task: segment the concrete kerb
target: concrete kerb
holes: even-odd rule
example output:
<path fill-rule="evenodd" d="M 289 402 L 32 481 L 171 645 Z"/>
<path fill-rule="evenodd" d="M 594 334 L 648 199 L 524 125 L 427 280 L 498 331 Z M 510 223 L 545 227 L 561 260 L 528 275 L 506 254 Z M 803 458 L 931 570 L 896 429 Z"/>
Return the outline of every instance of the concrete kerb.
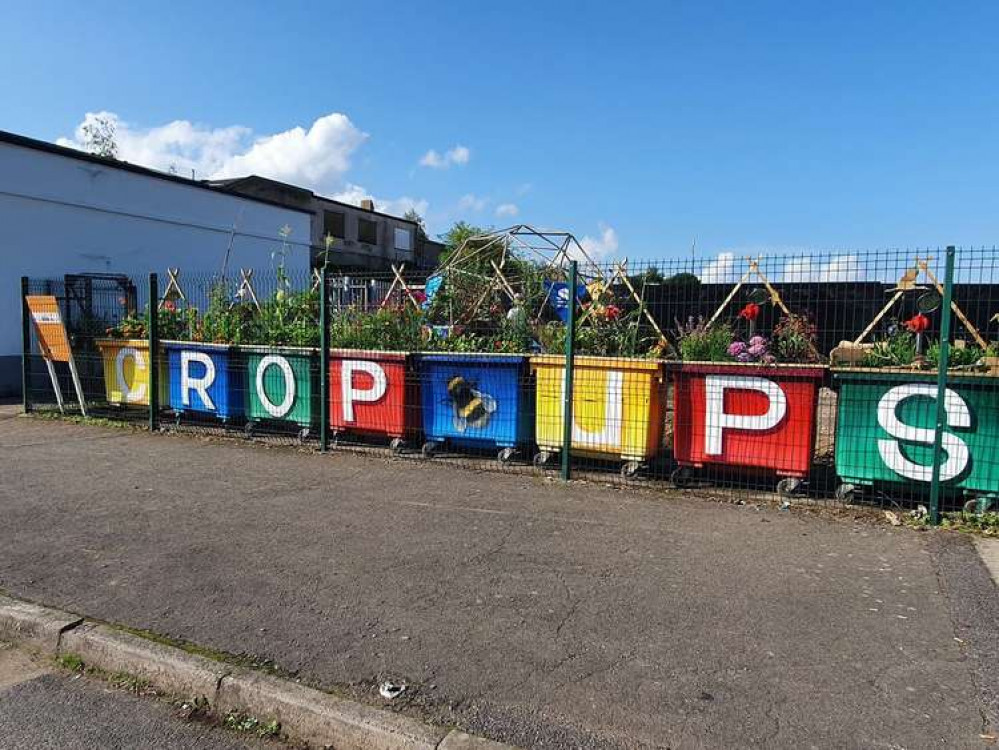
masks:
<path fill-rule="evenodd" d="M 217 708 L 222 714 L 237 711 L 264 720 L 277 720 L 288 735 L 319 747 L 333 746 L 339 750 L 435 750 L 445 738 L 447 731 L 392 712 L 345 700 L 302 685 L 262 674 L 239 670 L 221 680 Z"/>
<path fill-rule="evenodd" d="M 83 618 L 72 614 L 48 608 L 0 595 L 0 639 L 19 642 L 50 655 L 57 655 L 63 634 L 83 623 Z"/>
<path fill-rule="evenodd" d="M 332 746 L 342 750 L 517 750 L 511 746 L 428 724 L 393 712 L 340 698 L 303 685 L 230 665 L 106 625 L 63 612 L 0 595 L 0 637 L 26 644 L 50 655 L 74 654 L 86 665 L 110 673 L 124 673 L 138 677 L 172 696 L 193 699 L 203 697 L 218 716 L 234 710 L 264 721 L 277 720 L 288 737 L 317 747 Z"/>
<path fill-rule="evenodd" d="M 60 644 L 60 654 L 72 654 L 79 657 L 85 665 L 97 668 L 108 673 L 124 673 L 138 677 L 174 696 L 193 699 L 203 698 L 214 707 L 220 681 L 231 671 L 227 665 L 207 658 L 188 653 L 178 648 L 153 641 L 105 625 L 86 623 L 65 633 Z"/>

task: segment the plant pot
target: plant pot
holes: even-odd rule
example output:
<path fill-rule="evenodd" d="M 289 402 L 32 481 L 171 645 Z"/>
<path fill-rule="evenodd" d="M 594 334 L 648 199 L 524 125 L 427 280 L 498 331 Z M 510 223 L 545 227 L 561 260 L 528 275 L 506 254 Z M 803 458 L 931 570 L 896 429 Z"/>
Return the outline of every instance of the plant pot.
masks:
<path fill-rule="evenodd" d="M 673 368 L 674 395 L 673 438 L 674 459 L 682 466 L 695 467 L 714 465 L 769 470 L 782 477 L 804 478 L 808 475 L 812 462 L 815 443 L 818 394 L 827 372 L 825 365 L 777 365 L 683 362 Z"/>
<path fill-rule="evenodd" d="M 335 436 L 342 433 L 381 438 L 387 437 L 401 440 L 414 438 L 419 431 L 420 417 L 419 384 L 413 371 L 414 359 L 410 353 L 361 350 L 333 349 L 330 353 L 330 423 Z"/>
<path fill-rule="evenodd" d="M 516 448 L 530 451 L 534 436 L 534 402 L 527 356 L 511 354 L 430 354 L 418 355 L 422 395 L 423 430 L 427 441 L 471 448 Z"/>
<path fill-rule="evenodd" d="M 242 362 L 240 349 L 234 345 L 176 341 L 164 341 L 163 346 L 167 356 L 169 375 L 169 405 L 175 412 L 206 414 L 228 421 L 243 417 L 246 386 L 245 367 Z"/>
<path fill-rule="evenodd" d="M 149 406 L 149 390 L 150 370 L 149 343 L 147 339 L 126 339 L 100 338 L 94 342 L 101 353 L 104 375 L 105 393 L 108 403 L 118 405 Z M 167 384 L 167 369 L 161 357 L 159 383 L 160 403 L 165 403 L 168 397 Z"/>
<path fill-rule="evenodd" d="M 833 371 L 833 380 L 838 392 L 835 462 L 837 472 L 845 485 L 872 486 L 915 494 L 925 494 L 930 489 L 933 461 L 933 442 L 936 420 L 937 373 L 887 369 L 844 369 Z M 994 456 L 999 441 L 999 378 L 992 374 L 948 373 L 945 403 L 947 425 L 942 440 L 941 488 L 950 495 L 968 494 L 995 497 L 999 496 L 999 463 Z"/>
<path fill-rule="evenodd" d="M 629 462 L 645 461 L 656 455 L 660 448 L 664 419 L 662 400 L 663 364 L 656 360 L 578 356 L 574 359 L 572 403 L 573 415 L 571 454 L 604 459 L 619 459 Z M 565 357 L 542 355 L 531 357 L 531 367 L 537 378 L 535 431 L 538 445 L 542 452 L 559 452 L 563 444 L 563 409 Z"/>
<path fill-rule="evenodd" d="M 244 346 L 240 348 L 247 367 L 246 414 L 250 422 L 290 424 L 303 428 L 310 428 L 317 424 L 320 411 L 318 379 L 319 371 L 319 351 L 307 348 L 289 347 Z"/>

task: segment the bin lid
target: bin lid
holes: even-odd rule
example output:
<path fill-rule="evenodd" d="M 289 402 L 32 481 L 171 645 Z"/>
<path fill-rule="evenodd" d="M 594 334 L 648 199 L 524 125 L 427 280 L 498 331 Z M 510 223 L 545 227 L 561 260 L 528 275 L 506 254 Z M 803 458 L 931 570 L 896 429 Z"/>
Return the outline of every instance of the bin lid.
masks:
<path fill-rule="evenodd" d="M 427 353 L 418 355 L 421 360 L 432 362 L 460 362 L 470 364 L 518 364 L 528 359 L 527 355 L 511 353 L 476 353 Z"/>
<path fill-rule="evenodd" d="M 828 370 L 828 366 L 823 364 L 788 364 L 776 363 L 768 364 L 733 362 L 679 362 L 674 365 L 680 372 L 695 374 L 748 374 L 778 379 L 792 377 L 801 378 L 824 379 Z"/>
<path fill-rule="evenodd" d="M 588 355 L 578 355 L 573 358 L 575 368 L 584 367 L 603 369 L 654 371 L 662 370 L 662 360 L 621 357 L 604 357 Z M 565 357 L 560 355 L 535 355 L 530 358 L 532 367 L 565 367 Z"/>
<path fill-rule="evenodd" d="M 406 360 L 411 356 L 410 352 L 372 350 L 350 349 L 330 349 L 330 357 L 337 359 L 362 359 L 378 361 L 388 361 L 401 362 Z"/>

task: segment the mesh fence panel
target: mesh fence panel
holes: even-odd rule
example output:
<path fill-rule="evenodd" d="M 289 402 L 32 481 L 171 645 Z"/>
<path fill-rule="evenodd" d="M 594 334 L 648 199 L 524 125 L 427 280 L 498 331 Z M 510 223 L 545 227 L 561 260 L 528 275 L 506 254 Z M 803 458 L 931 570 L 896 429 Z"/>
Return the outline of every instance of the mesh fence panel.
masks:
<path fill-rule="evenodd" d="M 159 298 L 150 301 L 147 277 L 97 275 L 29 280 L 27 293 L 55 295 L 66 324 L 89 416 L 142 423 L 148 420 L 150 392 L 149 310 L 156 310 L 159 329 L 159 419 L 166 428 L 235 435 L 317 449 L 325 422 L 332 448 L 532 474 L 557 472 L 565 447 L 565 405 L 570 402 L 572 476 L 744 497 L 767 494 L 916 506 L 926 503 L 932 462 L 944 272 L 944 251 L 895 251 L 741 257 L 579 265 L 572 399 L 565 399 L 566 319 L 572 293 L 564 264 L 551 266 L 510 257 L 499 264 L 482 261 L 432 273 L 327 274 L 328 357 L 320 351 L 322 274 L 269 269 L 255 273 L 159 275 Z M 994 249 L 965 248 L 957 251 L 941 465 L 944 507 L 988 503 L 999 493 L 999 473 L 993 456 L 999 424 L 993 332 L 998 308 Z M 27 362 L 30 402 L 35 410 L 58 410 L 47 366 L 34 340 Z M 58 362 L 54 371 L 68 411 L 78 408 L 68 367 Z"/>

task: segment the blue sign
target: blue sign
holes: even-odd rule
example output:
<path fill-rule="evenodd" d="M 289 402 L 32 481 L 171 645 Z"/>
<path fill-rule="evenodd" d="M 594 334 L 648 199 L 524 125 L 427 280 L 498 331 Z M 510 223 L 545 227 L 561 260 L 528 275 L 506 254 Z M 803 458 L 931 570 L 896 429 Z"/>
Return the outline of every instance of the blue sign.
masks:
<path fill-rule="evenodd" d="M 559 282 L 545 281 L 544 284 L 549 301 L 562 321 L 567 323 L 569 314 L 569 287 L 567 282 Z M 577 302 L 581 302 L 586 294 L 586 289 L 585 285 L 577 285 Z"/>

